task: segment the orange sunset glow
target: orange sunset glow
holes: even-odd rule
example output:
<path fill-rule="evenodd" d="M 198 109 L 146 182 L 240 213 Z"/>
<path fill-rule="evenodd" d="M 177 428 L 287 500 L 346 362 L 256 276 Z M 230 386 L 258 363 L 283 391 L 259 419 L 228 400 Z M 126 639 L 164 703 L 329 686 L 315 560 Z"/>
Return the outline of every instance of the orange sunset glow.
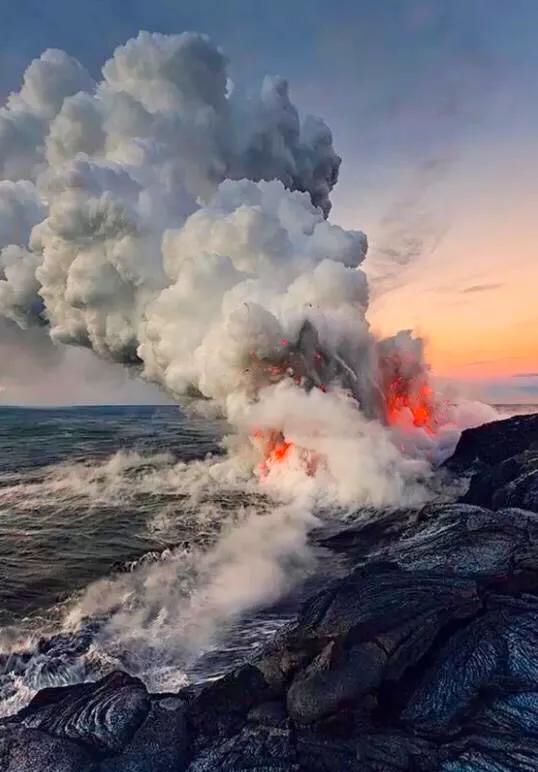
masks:
<path fill-rule="evenodd" d="M 396 328 L 408 327 L 425 338 L 428 359 L 436 376 L 477 385 L 488 380 L 504 379 L 508 393 L 520 375 L 538 374 L 538 247 L 535 235 L 535 200 L 533 196 L 534 178 L 530 180 L 532 165 L 500 197 L 493 185 L 496 175 L 502 176 L 502 169 L 492 169 L 463 190 L 464 200 L 457 199 L 451 211 L 449 227 L 437 247 L 402 269 L 397 286 L 376 293 L 375 280 L 369 317 L 374 330 L 390 335 Z M 375 273 L 375 241 L 373 255 L 368 259 L 366 269 Z M 507 196 L 510 201 L 510 212 L 506 212 Z M 508 400 L 519 398 L 507 393 Z"/>

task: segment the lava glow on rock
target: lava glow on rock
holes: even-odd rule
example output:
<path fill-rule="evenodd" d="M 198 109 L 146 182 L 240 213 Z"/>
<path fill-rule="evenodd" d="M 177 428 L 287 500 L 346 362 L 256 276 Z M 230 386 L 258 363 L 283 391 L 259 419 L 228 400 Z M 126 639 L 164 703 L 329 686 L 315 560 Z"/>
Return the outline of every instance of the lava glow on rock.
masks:
<path fill-rule="evenodd" d="M 433 437 L 439 430 L 442 423 L 441 404 L 429 382 L 429 372 L 425 365 L 395 348 L 388 356 L 379 351 L 375 368 L 375 384 L 371 387 L 375 395 L 375 413 L 367 417 L 404 433 L 421 430 Z M 330 356 L 325 351 L 316 349 L 309 359 L 300 349 L 291 349 L 286 339 L 280 343 L 284 350 L 278 353 L 278 361 L 263 361 L 252 355 L 251 364 L 266 383 L 272 384 L 288 378 L 297 386 L 307 391 L 315 388 L 326 394 L 332 387 L 347 390 L 338 377 L 327 388 L 323 376 L 329 368 Z M 321 462 L 313 451 L 297 446 L 278 428 L 256 428 L 251 433 L 251 441 L 261 457 L 257 469 L 260 479 L 265 479 L 275 467 L 296 457 L 309 476 L 313 475 Z M 363 409 L 362 400 L 354 394 L 358 411 Z"/>
<path fill-rule="evenodd" d="M 407 424 L 409 417 L 413 426 L 423 429 L 431 434 L 435 433 L 438 425 L 432 387 L 425 381 L 417 385 L 408 383 L 405 379 L 399 377 L 386 385 L 384 396 L 386 408 L 386 419 L 388 424 L 401 426 L 403 422 Z"/>
<path fill-rule="evenodd" d="M 256 429 L 252 434 L 252 439 L 256 447 L 259 449 L 262 459 L 258 467 L 259 474 L 262 479 L 266 477 L 273 465 L 282 463 L 289 455 L 294 447 L 293 443 L 286 440 L 281 432 L 277 430 L 266 430 Z"/>

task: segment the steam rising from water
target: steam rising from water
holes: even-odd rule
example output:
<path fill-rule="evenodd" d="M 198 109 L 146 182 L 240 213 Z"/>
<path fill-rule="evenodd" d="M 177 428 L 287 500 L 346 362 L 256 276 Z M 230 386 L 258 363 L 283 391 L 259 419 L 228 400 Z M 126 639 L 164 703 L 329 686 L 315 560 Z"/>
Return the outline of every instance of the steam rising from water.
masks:
<path fill-rule="evenodd" d="M 252 480 L 238 481 L 238 471 L 231 476 L 228 460 L 210 459 L 188 463 L 178 462 L 166 454 L 119 453 L 100 463 L 63 464 L 49 468 L 41 478 L 0 488 L 0 507 L 43 509 L 55 501 L 68 518 L 71 511 L 88 509 L 121 503 L 131 509 L 141 497 L 154 496 L 161 503 L 146 528 L 170 542 L 180 538 L 179 545 L 160 554 L 148 555 L 126 571 L 98 581 L 69 599 L 45 620 L 29 620 L 12 629 L 6 628 L 0 636 L 0 652 L 14 652 L 0 681 L 3 714 L 15 711 L 40 687 L 96 677 L 111 667 L 123 667 L 143 676 L 152 689 L 178 688 L 203 652 L 211 648 L 241 615 L 275 600 L 311 571 L 315 563 L 307 535 L 318 520 L 300 501 L 284 504 L 260 495 L 258 487 Z M 59 633 L 63 635 L 57 652 L 44 651 L 38 639 Z M 32 652 L 30 659 L 18 660 L 17 652 Z M 89 634 L 90 646 L 81 645 Z M 168 494 L 170 505 L 161 504 Z M 185 543 L 185 533 L 193 535 Z"/>

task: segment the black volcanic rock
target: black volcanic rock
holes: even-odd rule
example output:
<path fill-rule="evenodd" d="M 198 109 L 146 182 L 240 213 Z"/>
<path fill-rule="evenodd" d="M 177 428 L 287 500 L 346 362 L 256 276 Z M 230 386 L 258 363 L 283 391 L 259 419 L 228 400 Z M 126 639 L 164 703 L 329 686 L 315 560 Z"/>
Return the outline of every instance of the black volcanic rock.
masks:
<path fill-rule="evenodd" d="M 473 615 L 481 605 L 474 582 L 465 579 L 440 577 L 428 572 L 407 573 L 396 568 L 374 565 L 354 572 L 345 580 L 327 591 L 306 606 L 296 629 L 289 637 L 287 645 L 291 650 L 312 651 L 316 655 L 294 675 L 287 693 L 288 714 L 299 724 L 308 724 L 335 713 L 341 708 L 351 704 L 362 705 L 363 697 L 377 692 L 382 683 L 396 680 L 406 668 L 413 666 L 444 627 L 458 619 Z"/>
<path fill-rule="evenodd" d="M 42 731 L 21 727 L 6 729 L 0 730 L 0 769 L 4 772 L 76 772 L 98 772 L 97 762 L 87 750 L 69 741 L 61 740 Z"/>
<path fill-rule="evenodd" d="M 468 491 L 461 501 L 496 509 L 504 507 L 518 507 L 538 512 L 538 414 L 518 416 L 464 432 L 452 457 L 446 462 L 447 469 L 458 473 L 473 471 Z"/>
<path fill-rule="evenodd" d="M 95 683 L 87 683 L 41 690 L 26 707 L 17 715 L 24 727 L 38 729 L 50 735 L 71 740 L 98 753 L 119 751 L 127 744 L 146 717 L 151 705 L 145 687 L 141 681 L 117 670 Z"/>
<path fill-rule="evenodd" d="M 538 556 L 538 515 L 532 511 L 510 508 L 494 511 L 473 505 L 461 504 L 429 504 L 418 512 L 405 510 L 398 511 L 351 526 L 324 540 L 324 544 L 331 549 L 351 556 L 354 564 L 370 565 L 374 561 L 382 561 L 410 570 L 431 570 L 473 577 L 477 580 L 492 581 L 496 575 L 503 576 L 510 569 L 518 574 L 535 566 L 534 556 Z"/>
<path fill-rule="evenodd" d="M 538 451 L 527 451 L 507 459 L 491 467 L 487 467 L 473 475 L 468 491 L 462 500 L 474 504 L 491 507 L 495 509 L 502 507 L 519 507 L 538 512 Z"/>
<path fill-rule="evenodd" d="M 189 724 L 195 737 L 200 739 L 203 745 L 215 738 L 231 734 L 243 726 L 250 710 L 254 707 L 267 701 L 274 693 L 259 668 L 247 664 L 207 686 L 188 707 L 187 712 Z"/>
<path fill-rule="evenodd" d="M 306 602 L 297 623 L 261 660 L 238 670 L 226 681 L 227 705 L 232 683 L 254 684 L 253 691 L 243 688 L 237 696 L 239 705 L 259 690 L 260 705 L 251 707 L 244 722 L 220 721 L 217 739 L 213 733 L 197 735 L 197 749 L 189 771 L 265 769 L 393 771 L 398 770 L 517 770 L 538 768 L 537 712 L 538 672 L 532 656 L 538 642 L 538 516 L 515 508 L 494 512 L 473 505 L 430 505 L 418 513 L 398 512 L 350 527 L 326 540 L 361 566 Z M 206 704 L 215 685 L 211 685 L 186 710 L 196 710 L 201 696 Z M 272 702 L 265 702 L 267 687 L 273 694 Z M 258 668 L 264 679 L 254 675 Z"/>
<path fill-rule="evenodd" d="M 131 741 L 125 745 L 122 753 L 103 759 L 99 767 L 99 772 L 157 772 L 174 772 L 185 769 L 191 756 L 190 745 L 190 738 L 185 719 L 185 702 L 178 697 L 172 696 L 157 696 L 152 699 L 149 713 Z"/>
<path fill-rule="evenodd" d="M 530 414 L 517 416 L 489 423 L 473 429 L 468 429 L 463 432 L 454 453 L 445 463 L 448 469 L 460 473 L 468 473 L 473 466 L 493 466 L 507 459 L 529 450 L 538 450 L 538 414 Z"/>
<path fill-rule="evenodd" d="M 517 721 L 517 710 L 511 720 L 505 713 L 498 715 L 499 704 L 536 688 L 538 681 L 538 662 L 535 656 L 538 639 L 538 600 L 534 598 L 511 599 L 489 597 L 484 613 L 460 629 L 446 641 L 435 659 L 425 671 L 401 714 L 401 719 L 413 727 L 434 736 L 447 737 L 461 730 L 463 708 L 472 707 L 466 723 L 472 714 L 471 724 L 492 731 L 503 722 L 512 725 Z"/>

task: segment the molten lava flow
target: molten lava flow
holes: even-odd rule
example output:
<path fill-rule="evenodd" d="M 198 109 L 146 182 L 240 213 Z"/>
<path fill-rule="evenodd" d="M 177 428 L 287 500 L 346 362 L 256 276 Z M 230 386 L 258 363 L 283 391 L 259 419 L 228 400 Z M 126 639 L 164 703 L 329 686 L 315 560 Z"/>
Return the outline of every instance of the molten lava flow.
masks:
<path fill-rule="evenodd" d="M 293 454 L 294 460 L 307 476 L 313 477 L 323 463 L 319 456 L 314 452 L 298 446 L 285 438 L 281 431 L 275 430 L 263 430 L 257 429 L 252 432 L 251 437 L 252 442 L 259 450 L 263 460 L 258 465 L 258 474 L 263 480 L 268 476 L 271 470 L 289 460 Z"/>
<path fill-rule="evenodd" d="M 437 429 L 438 424 L 432 389 L 426 380 L 422 377 L 418 383 L 401 376 L 397 376 L 383 386 L 387 422 L 391 425 L 396 425 L 404 423 L 410 417 L 413 425 L 424 429 L 433 435 Z"/>
<path fill-rule="evenodd" d="M 288 456 L 294 447 L 293 443 L 287 441 L 280 431 L 272 430 L 263 430 L 257 429 L 251 434 L 254 442 L 261 452 L 263 459 L 258 468 L 261 476 L 266 477 L 270 470 L 274 465 L 282 463 Z"/>
<path fill-rule="evenodd" d="M 404 429 L 414 427 L 420 428 L 431 434 L 436 433 L 441 422 L 440 405 L 435 397 L 429 381 L 429 371 L 424 361 L 423 352 L 423 342 L 419 339 L 414 339 L 408 334 L 399 333 L 398 335 L 380 342 L 377 348 L 378 381 L 381 394 L 380 406 L 387 424 Z"/>
<path fill-rule="evenodd" d="M 290 450 L 293 446 L 293 444 L 286 441 L 287 440 L 282 439 L 276 443 L 269 456 L 270 459 L 280 462 L 285 458 Z"/>
<path fill-rule="evenodd" d="M 356 407 L 369 419 L 376 419 L 399 430 L 409 432 L 415 427 L 431 435 L 436 434 L 443 423 L 442 404 L 435 396 L 429 382 L 429 373 L 424 361 L 422 340 L 413 338 L 408 331 L 377 342 L 373 357 L 365 364 L 366 372 L 361 374 L 359 361 L 348 363 L 346 357 L 337 351 L 332 353 L 322 347 L 316 330 L 311 323 L 305 322 L 296 341 L 291 342 L 286 338 L 280 339 L 279 344 L 269 355 L 260 358 L 255 352 L 251 352 L 245 372 L 250 374 L 249 378 L 255 392 L 287 379 L 308 393 L 317 389 L 323 393 L 344 394 L 355 399 Z M 294 445 L 280 429 L 256 429 L 250 437 L 262 460 L 257 467 L 260 478 L 266 478 L 284 462 L 286 467 L 302 470 L 311 477 L 324 467 L 324 458 L 307 448 Z M 375 371 L 371 372 L 372 362 L 376 363 Z"/>

